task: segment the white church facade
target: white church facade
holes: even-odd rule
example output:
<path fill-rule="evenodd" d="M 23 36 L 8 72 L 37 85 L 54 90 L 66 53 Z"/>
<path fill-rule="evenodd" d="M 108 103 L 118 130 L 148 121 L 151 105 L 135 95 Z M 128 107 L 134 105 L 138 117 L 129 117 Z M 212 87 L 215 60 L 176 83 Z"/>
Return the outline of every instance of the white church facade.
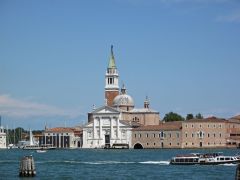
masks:
<path fill-rule="evenodd" d="M 121 113 L 117 110 L 108 106 L 104 106 L 97 109 L 91 113 L 92 117 L 92 121 L 89 122 L 83 129 L 83 148 L 127 148 L 131 147 L 131 126 L 128 122 L 120 120 L 121 118 Z"/>

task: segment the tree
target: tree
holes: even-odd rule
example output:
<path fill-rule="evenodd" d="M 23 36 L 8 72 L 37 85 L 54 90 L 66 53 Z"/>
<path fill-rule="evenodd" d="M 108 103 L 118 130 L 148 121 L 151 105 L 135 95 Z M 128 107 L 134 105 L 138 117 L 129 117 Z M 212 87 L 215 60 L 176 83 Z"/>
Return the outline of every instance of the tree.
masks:
<path fill-rule="evenodd" d="M 197 114 L 196 114 L 195 118 L 198 119 L 203 119 L 203 116 L 199 113 Z"/>
<path fill-rule="evenodd" d="M 170 112 L 168 113 L 167 113 L 163 119 L 165 122 L 176 121 L 184 121 L 185 119 L 180 115 L 176 113 Z"/>
<path fill-rule="evenodd" d="M 193 119 L 194 118 L 193 114 L 187 114 L 186 119 L 187 120 Z"/>

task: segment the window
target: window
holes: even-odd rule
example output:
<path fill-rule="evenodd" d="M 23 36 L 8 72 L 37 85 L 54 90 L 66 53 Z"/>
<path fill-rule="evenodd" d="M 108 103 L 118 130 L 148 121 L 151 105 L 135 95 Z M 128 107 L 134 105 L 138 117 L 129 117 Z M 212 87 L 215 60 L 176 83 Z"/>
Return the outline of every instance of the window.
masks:
<path fill-rule="evenodd" d="M 222 135 L 222 134 L 220 133 L 219 135 L 221 139 Z"/>
<path fill-rule="evenodd" d="M 185 127 L 188 128 L 188 125 L 186 123 Z"/>
<path fill-rule="evenodd" d="M 210 135 L 208 132 L 208 137 L 209 139 Z"/>
<path fill-rule="evenodd" d="M 160 138 L 164 138 L 164 132 L 160 132 L 159 136 L 160 134 Z"/>
<path fill-rule="evenodd" d="M 137 134 L 135 134 L 135 139 L 137 136 Z"/>
<path fill-rule="evenodd" d="M 154 139 L 156 136 L 154 133 L 153 135 Z"/>
<path fill-rule="evenodd" d="M 169 135 L 170 139 L 172 135 L 171 134 L 170 132 Z"/>
<path fill-rule="evenodd" d="M 146 134 L 146 138 L 148 138 L 148 134 Z"/>
<path fill-rule="evenodd" d="M 150 143 L 147 143 L 147 147 L 149 144 Z"/>
<path fill-rule="evenodd" d="M 156 144 L 157 143 L 154 143 L 154 147 Z"/>
<path fill-rule="evenodd" d="M 216 134 L 214 132 L 214 137 L 216 137 Z"/>
<path fill-rule="evenodd" d="M 173 143 L 169 143 L 170 147 L 172 144 Z"/>
<path fill-rule="evenodd" d="M 186 132 L 185 135 L 186 139 L 188 136 L 188 134 Z"/>
<path fill-rule="evenodd" d="M 192 128 L 194 128 L 194 125 L 192 123 Z"/>
<path fill-rule="evenodd" d="M 141 134 L 139 134 L 139 138 L 141 138 Z"/>
<path fill-rule="evenodd" d="M 194 143 L 191 144 L 194 145 Z"/>
<path fill-rule="evenodd" d="M 192 133 L 192 139 L 194 137 L 194 133 Z"/>
<path fill-rule="evenodd" d="M 202 128 L 202 125 L 200 123 L 200 128 Z"/>
<path fill-rule="evenodd" d="M 186 147 L 188 145 L 187 141 L 186 143 Z"/>
<path fill-rule="evenodd" d="M 199 134 L 199 138 L 203 138 L 204 136 L 204 132 L 200 131 Z"/>
<path fill-rule="evenodd" d="M 178 139 L 180 137 L 179 133 L 176 133 Z"/>

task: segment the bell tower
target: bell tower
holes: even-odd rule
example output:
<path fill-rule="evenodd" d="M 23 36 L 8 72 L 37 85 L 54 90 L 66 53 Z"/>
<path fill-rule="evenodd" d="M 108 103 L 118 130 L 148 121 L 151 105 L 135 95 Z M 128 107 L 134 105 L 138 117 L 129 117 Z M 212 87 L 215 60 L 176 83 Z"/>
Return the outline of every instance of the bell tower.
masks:
<path fill-rule="evenodd" d="M 111 52 L 109 62 L 106 73 L 105 78 L 105 98 L 108 106 L 112 106 L 113 105 L 113 101 L 116 96 L 119 95 L 119 77 L 115 61 L 113 50 L 113 46 L 111 46 Z"/>

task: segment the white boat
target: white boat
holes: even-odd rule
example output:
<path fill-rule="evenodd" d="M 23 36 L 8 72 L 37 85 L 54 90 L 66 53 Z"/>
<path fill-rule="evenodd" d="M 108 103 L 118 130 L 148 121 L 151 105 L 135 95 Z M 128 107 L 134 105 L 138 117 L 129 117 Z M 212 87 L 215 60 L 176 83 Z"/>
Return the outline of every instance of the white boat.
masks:
<path fill-rule="evenodd" d="M 200 159 L 200 164 L 203 165 L 212 165 L 227 164 L 233 164 L 238 163 L 240 162 L 238 158 L 235 156 L 216 156 L 218 157 L 214 157 L 204 158 Z"/>
<path fill-rule="evenodd" d="M 191 165 L 200 164 L 200 160 L 199 156 L 198 156 L 195 154 L 187 154 L 185 155 L 177 155 L 177 156 L 172 158 L 170 162 L 170 164 L 175 165 Z"/>
<path fill-rule="evenodd" d="M 240 161 L 238 157 L 236 156 L 227 156 L 221 155 L 217 153 L 212 153 L 214 154 L 195 154 L 179 155 L 171 159 L 170 164 L 175 165 L 195 165 L 199 164 L 200 165 L 210 165 L 227 164 L 232 164 L 239 163 Z"/>
<path fill-rule="evenodd" d="M 41 149 L 35 151 L 38 153 L 46 153 L 48 151 Z"/>

